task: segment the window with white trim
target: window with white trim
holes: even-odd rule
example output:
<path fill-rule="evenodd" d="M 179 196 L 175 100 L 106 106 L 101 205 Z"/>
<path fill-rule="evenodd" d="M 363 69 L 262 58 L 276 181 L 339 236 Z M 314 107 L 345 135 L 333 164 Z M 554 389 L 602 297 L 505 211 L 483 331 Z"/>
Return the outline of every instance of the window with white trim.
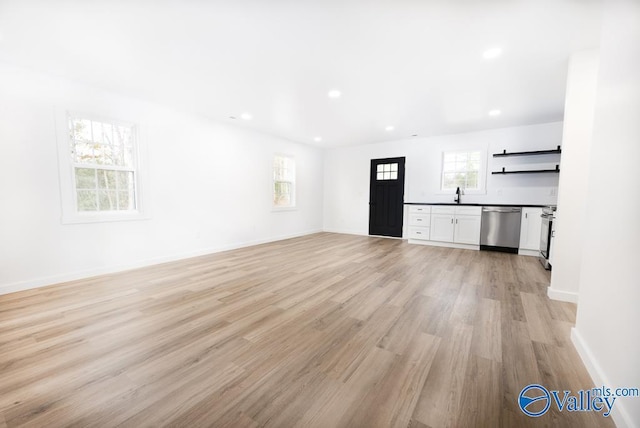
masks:
<path fill-rule="evenodd" d="M 296 206 L 295 194 L 296 174 L 295 161 L 293 157 L 279 155 L 275 155 L 273 162 L 273 208 L 292 208 Z"/>
<path fill-rule="evenodd" d="M 484 185 L 485 163 L 483 160 L 483 151 L 479 150 L 472 150 L 468 151 L 445 151 L 442 155 L 441 182 L 441 192 L 455 191 L 459 187 L 467 191 L 484 191 Z"/>
<path fill-rule="evenodd" d="M 107 120 L 96 120 L 90 117 L 69 114 L 67 118 L 69 135 L 69 155 L 71 160 L 73 195 L 72 199 L 76 213 L 110 213 L 115 212 L 136 213 L 138 208 L 137 182 L 138 172 L 136 156 L 137 150 L 137 135 L 135 125 Z"/>

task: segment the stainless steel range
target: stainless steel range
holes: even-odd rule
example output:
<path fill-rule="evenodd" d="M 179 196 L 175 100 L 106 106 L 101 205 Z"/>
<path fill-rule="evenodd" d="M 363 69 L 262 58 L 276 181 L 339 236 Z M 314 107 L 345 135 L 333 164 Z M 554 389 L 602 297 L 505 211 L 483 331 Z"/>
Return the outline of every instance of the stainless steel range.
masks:
<path fill-rule="evenodd" d="M 547 270 L 551 270 L 551 266 L 549 258 L 550 257 L 551 241 L 553 237 L 553 223 L 555 216 L 556 206 L 550 206 L 548 207 L 544 207 L 541 214 L 542 222 L 540 244 L 540 257 L 539 259 L 542 264 Z"/>

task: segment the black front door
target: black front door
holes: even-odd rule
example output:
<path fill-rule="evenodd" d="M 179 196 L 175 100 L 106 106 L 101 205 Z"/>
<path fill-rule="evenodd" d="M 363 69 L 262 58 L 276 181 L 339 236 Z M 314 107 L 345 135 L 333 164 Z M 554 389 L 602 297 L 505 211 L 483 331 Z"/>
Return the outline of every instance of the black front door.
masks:
<path fill-rule="evenodd" d="M 405 157 L 398 158 L 376 159 L 371 160 L 370 185 L 370 195 L 369 234 L 396 237 L 402 237 L 403 221 L 404 188 L 405 166 Z"/>

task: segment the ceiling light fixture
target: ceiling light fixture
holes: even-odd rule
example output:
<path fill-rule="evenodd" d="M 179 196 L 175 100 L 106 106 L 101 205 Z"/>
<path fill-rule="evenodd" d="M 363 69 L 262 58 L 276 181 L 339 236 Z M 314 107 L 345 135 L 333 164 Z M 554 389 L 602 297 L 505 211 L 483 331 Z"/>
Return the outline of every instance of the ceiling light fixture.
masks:
<path fill-rule="evenodd" d="M 500 115 L 501 113 L 502 112 L 498 109 L 493 109 L 488 112 L 489 116 L 495 117 Z"/>
<path fill-rule="evenodd" d="M 394 126 L 390 125 L 388 126 L 386 126 L 385 129 L 387 131 L 392 131 L 396 128 Z"/>
<path fill-rule="evenodd" d="M 328 97 L 331 98 L 340 98 L 341 96 L 341 91 L 335 89 L 328 91 Z"/>
<path fill-rule="evenodd" d="M 244 120 L 250 120 L 254 117 L 249 113 L 245 113 L 247 112 L 243 113 L 242 113 L 240 117 Z"/>
<path fill-rule="evenodd" d="M 318 136 L 314 138 L 314 141 L 317 142 L 321 142 L 322 140 L 322 138 Z"/>
<path fill-rule="evenodd" d="M 501 55 L 502 53 L 502 49 L 498 47 L 494 47 L 484 51 L 483 56 L 486 59 L 492 59 L 497 57 Z"/>

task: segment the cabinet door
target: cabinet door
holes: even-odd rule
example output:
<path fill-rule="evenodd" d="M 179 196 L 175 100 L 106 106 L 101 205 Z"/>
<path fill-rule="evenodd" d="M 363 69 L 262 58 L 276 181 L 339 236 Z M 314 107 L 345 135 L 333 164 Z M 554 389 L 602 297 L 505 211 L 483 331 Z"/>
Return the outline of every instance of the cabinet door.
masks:
<path fill-rule="evenodd" d="M 542 221 L 541 216 L 542 212 L 542 208 L 531 208 L 527 207 L 522 209 L 522 215 L 519 248 L 529 250 L 539 250 L 540 244 L 541 227 Z"/>
<path fill-rule="evenodd" d="M 473 216 L 461 215 L 455 217 L 455 225 L 454 242 L 466 244 L 479 245 L 480 241 L 481 216 Z"/>
<path fill-rule="evenodd" d="M 431 214 L 431 222 L 430 239 L 434 241 L 449 242 L 453 242 L 454 230 L 454 216 L 449 214 Z"/>

